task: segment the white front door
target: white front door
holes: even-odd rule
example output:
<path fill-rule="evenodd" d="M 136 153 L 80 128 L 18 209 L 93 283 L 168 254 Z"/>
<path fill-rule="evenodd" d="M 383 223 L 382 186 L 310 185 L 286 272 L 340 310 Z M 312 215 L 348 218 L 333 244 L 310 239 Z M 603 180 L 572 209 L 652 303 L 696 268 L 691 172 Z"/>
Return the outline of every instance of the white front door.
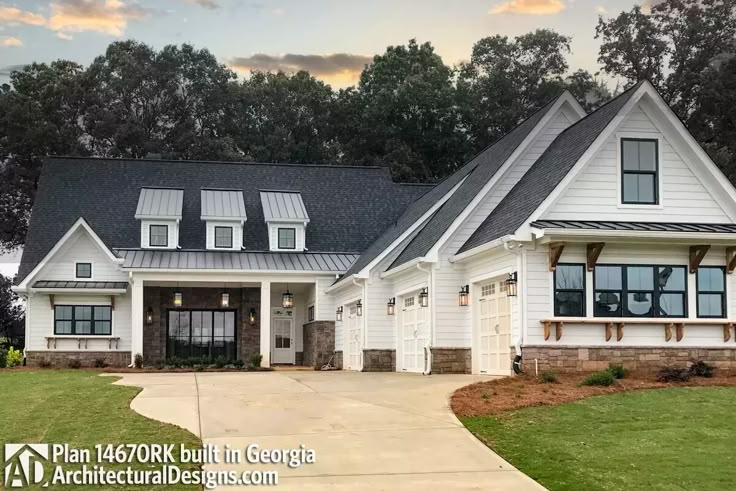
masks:
<path fill-rule="evenodd" d="M 273 348 L 272 359 L 272 363 L 277 364 L 295 364 L 295 347 L 294 324 L 293 318 L 287 317 L 272 317 L 272 344 Z"/>
<path fill-rule="evenodd" d="M 428 338 L 426 322 L 426 313 L 427 309 L 419 306 L 417 295 L 403 297 L 403 310 L 402 311 L 400 331 L 401 351 L 401 370 L 411 372 L 423 372 L 425 369 L 425 348 L 428 344 Z"/>
<path fill-rule="evenodd" d="M 510 374 L 511 332 L 510 299 L 507 295 L 505 283 L 503 277 L 480 286 L 480 295 L 478 308 L 477 335 L 480 374 L 505 375 Z"/>
<path fill-rule="evenodd" d="M 360 318 L 357 314 L 357 307 L 354 305 L 349 307 L 346 329 L 348 350 L 346 368 L 352 370 L 361 370 L 361 345 L 360 341 L 361 335 L 361 329 Z"/>

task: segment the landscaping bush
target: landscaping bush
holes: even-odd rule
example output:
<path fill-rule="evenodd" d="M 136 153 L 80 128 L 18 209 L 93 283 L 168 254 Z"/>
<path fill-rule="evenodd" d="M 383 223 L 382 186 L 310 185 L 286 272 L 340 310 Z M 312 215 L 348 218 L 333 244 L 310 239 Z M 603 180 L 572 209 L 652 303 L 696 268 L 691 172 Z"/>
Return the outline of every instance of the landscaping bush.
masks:
<path fill-rule="evenodd" d="M 616 382 L 616 378 L 614 376 L 608 369 L 604 371 L 594 372 L 585 378 L 579 385 L 586 386 L 611 386 Z"/>
<path fill-rule="evenodd" d="M 52 362 L 47 358 L 43 358 L 39 360 L 38 364 L 40 368 L 49 368 L 52 366 Z"/>
<path fill-rule="evenodd" d="M 97 368 L 104 368 L 107 366 L 106 359 L 103 357 L 99 357 L 101 358 L 95 358 L 94 363 L 94 367 Z"/>
<path fill-rule="evenodd" d="M 557 374 L 553 371 L 544 371 L 540 374 L 539 378 L 540 382 L 545 383 L 557 383 L 558 379 Z"/>
<path fill-rule="evenodd" d="M 232 362 L 233 367 L 238 369 L 242 369 L 243 368 L 245 364 L 243 360 L 241 359 L 237 359 Z"/>
<path fill-rule="evenodd" d="M 17 350 L 12 347 L 10 347 L 7 353 L 6 358 L 6 362 L 5 366 L 9 368 L 13 368 L 22 364 L 23 356 L 21 351 Z"/>
<path fill-rule="evenodd" d="M 663 367 L 657 374 L 657 381 L 666 383 L 673 382 L 686 382 L 689 380 L 690 374 L 689 370 L 685 368 L 675 367 Z"/>
<path fill-rule="evenodd" d="M 182 360 L 178 357 L 174 356 L 169 358 L 165 361 L 165 366 L 173 368 L 178 368 L 182 366 Z"/>
<path fill-rule="evenodd" d="M 154 362 L 154 367 L 159 370 L 163 369 L 165 366 L 165 360 L 161 359 L 159 359 Z"/>
<path fill-rule="evenodd" d="M 698 361 L 694 360 L 691 365 L 689 369 L 689 374 L 692 376 L 709 378 L 714 376 L 715 367 L 702 360 Z"/>
<path fill-rule="evenodd" d="M 134 358 L 134 364 L 135 368 L 140 369 L 143 367 L 143 356 L 139 353 L 137 353 Z"/>
<path fill-rule="evenodd" d="M 214 359 L 214 364 L 215 368 L 224 368 L 228 361 L 224 356 L 219 356 Z"/>
<path fill-rule="evenodd" d="M 7 365 L 7 350 L 3 348 L 0 348 L 0 368 L 6 367 Z"/>
<path fill-rule="evenodd" d="M 625 368 L 624 368 L 622 364 L 609 364 L 608 371 L 617 379 L 621 379 L 625 378 L 627 372 Z"/>
<path fill-rule="evenodd" d="M 257 368 L 261 366 L 262 359 L 262 355 L 260 354 L 255 354 L 250 357 L 249 362 L 250 360 L 250 366 L 253 368 Z"/>
<path fill-rule="evenodd" d="M 69 368 L 73 369 L 77 369 L 81 368 L 82 365 L 80 360 L 75 358 L 70 358 L 67 363 Z"/>

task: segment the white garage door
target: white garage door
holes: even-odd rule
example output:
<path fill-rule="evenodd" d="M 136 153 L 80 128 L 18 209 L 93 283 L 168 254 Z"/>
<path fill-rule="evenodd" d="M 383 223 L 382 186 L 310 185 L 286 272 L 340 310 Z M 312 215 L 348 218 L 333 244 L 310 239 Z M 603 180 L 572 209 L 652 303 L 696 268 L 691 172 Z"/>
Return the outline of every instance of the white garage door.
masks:
<path fill-rule="evenodd" d="M 360 342 L 361 336 L 361 319 L 357 315 L 357 307 L 354 305 L 349 307 L 346 329 L 347 341 L 347 364 L 346 368 L 352 370 L 361 370 L 361 346 Z"/>
<path fill-rule="evenodd" d="M 401 370 L 409 372 L 423 372 L 425 369 L 425 348 L 428 344 L 428 332 L 426 320 L 426 316 L 427 308 L 419 307 L 418 295 L 403 297 L 403 306 L 401 318 L 400 341 L 401 339 L 402 355 Z"/>
<path fill-rule="evenodd" d="M 510 374 L 511 332 L 510 299 L 507 295 L 504 277 L 480 286 L 480 295 L 478 309 L 477 334 L 480 372 L 484 374 L 501 375 L 506 375 Z"/>

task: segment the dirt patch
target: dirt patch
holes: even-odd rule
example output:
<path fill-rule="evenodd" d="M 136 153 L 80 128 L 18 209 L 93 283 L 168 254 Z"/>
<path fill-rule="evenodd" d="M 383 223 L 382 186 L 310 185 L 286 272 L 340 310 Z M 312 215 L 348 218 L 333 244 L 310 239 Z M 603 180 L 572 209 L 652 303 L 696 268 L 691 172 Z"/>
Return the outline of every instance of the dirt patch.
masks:
<path fill-rule="evenodd" d="M 693 377 L 687 382 L 674 384 L 657 382 L 656 375 L 649 372 L 632 372 L 612 386 L 606 387 L 579 386 L 579 383 L 590 373 L 559 374 L 557 383 L 544 383 L 534 376 L 524 375 L 477 383 L 458 389 L 451 398 L 451 408 L 457 416 L 476 416 L 496 414 L 506 411 L 525 407 L 562 404 L 593 396 L 610 394 L 627 391 L 673 387 L 698 386 L 736 386 L 736 374 L 727 373 L 719 374 L 711 378 Z"/>

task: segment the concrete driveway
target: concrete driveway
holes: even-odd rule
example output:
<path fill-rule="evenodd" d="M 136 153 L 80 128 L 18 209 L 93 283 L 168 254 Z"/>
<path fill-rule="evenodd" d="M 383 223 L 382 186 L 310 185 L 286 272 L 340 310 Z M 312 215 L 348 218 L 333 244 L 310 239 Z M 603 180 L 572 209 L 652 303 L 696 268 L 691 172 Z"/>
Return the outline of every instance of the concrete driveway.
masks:
<path fill-rule="evenodd" d="M 204 443 L 243 448 L 254 442 L 267 449 L 297 448 L 302 444 L 316 451 L 316 462 L 292 469 L 282 465 L 274 467 L 244 463 L 235 469 L 279 470 L 279 489 L 339 489 L 362 490 L 396 489 L 479 490 L 537 490 L 543 488 L 510 465 L 472 436 L 448 409 L 448 398 L 455 389 L 482 379 L 474 376 L 338 372 L 278 371 L 253 373 L 124 374 L 118 384 L 141 386 L 145 389 L 132 401 L 131 408 L 147 417 L 181 426 L 201 437 Z"/>

